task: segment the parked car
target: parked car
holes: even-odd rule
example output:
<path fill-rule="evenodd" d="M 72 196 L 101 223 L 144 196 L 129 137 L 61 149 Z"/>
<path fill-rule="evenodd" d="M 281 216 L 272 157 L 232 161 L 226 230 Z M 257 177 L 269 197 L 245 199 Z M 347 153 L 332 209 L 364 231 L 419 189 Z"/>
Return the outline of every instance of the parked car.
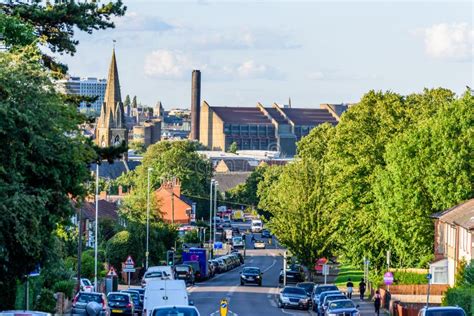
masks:
<path fill-rule="evenodd" d="M 240 231 L 239 227 L 235 226 L 232 226 L 233 235 L 240 235 Z"/>
<path fill-rule="evenodd" d="M 186 286 L 183 280 L 163 280 L 155 279 L 157 280 L 152 280 L 147 285 L 145 293 L 144 308 L 143 316 L 150 316 L 154 313 L 154 309 L 158 307 L 164 307 L 172 305 L 181 306 L 188 306 L 190 303 Z"/>
<path fill-rule="evenodd" d="M 356 316 L 360 314 L 358 310 L 359 305 L 355 306 L 351 299 L 344 299 L 342 300 L 335 300 L 330 303 L 329 304 L 326 311 L 325 315 L 352 315 Z M 447 315 L 442 315 L 445 316 Z"/>
<path fill-rule="evenodd" d="M 263 272 L 261 272 L 260 268 L 256 267 L 245 267 L 240 274 L 240 285 L 244 285 L 248 283 L 252 283 L 256 284 L 260 286 L 262 285 L 262 278 Z"/>
<path fill-rule="evenodd" d="M 132 288 L 129 290 L 132 290 L 137 291 L 140 295 L 140 299 L 142 302 L 143 305 L 144 297 L 145 289 L 143 288 Z"/>
<path fill-rule="evenodd" d="M 170 306 L 158 307 L 153 309 L 152 316 L 167 316 L 174 315 L 193 316 L 200 316 L 200 314 L 197 308 L 193 306 L 180 306 L 172 305 L 174 306 Z"/>
<path fill-rule="evenodd" d="M 255 241 L 254 242 L 254 249 L 265 249 L 266 246 L 265 241 L 261 240 L 257 240 Z"/>
<path fill-rule="evenodd" d="M 313 295 L 314 287 L 315 287 L 315 283 L 313 282 L 299 282 L 301 283 L 297 283 L 296 286 L 304 289 L 306 292 L 309 298 L 312 299 Z"/>
<path fill-rule="evenodd" d="M 27 310 L 8 310 L 6 311 L 0 311 L 0 316 L 52 316 L 52 314 L 44 312 Z"/>
<path fill-rule="evenodd" d="M 261 233 L 261 237 L 264 238 L 270 238 L 272 237 L 270 232 L 266 229 L 263 229 Z"/>
<path fill-rule="evenodd" d="M 135 308 L 135 312 L 139 314 L 140 316 L 143 310 L 143 301 L 140 297 L 140 295 L 138 291 L 131 289 L 127 289 L 129 290 L 123 290 L 119 292 L 121 292 L 130 294 L 131 297 Z"/>
<path fill-rule="evenodd" d="M 286 308 L 290 307 L 303 309 L 308 311 L 310 302 L 310 300 L 307 296 L 306 292 L 304 289 L 292 286 L 286 286 L 280 293 L 278 299 L 278 308 Z"/>
<path fill-rule="evenodd" d="M 338 290 L 336 291 L 328 291 L 320 293 L 320 294 L 317 301 L 315 302 L 313 306 L 313 310 L 317 312 L 319 316 L 324 314 L 324 311 L 322 305 L 326 296 L 331 295 L 343 294 Z"/>
<path fill-rule="evenodd" d="M 336 285 L 332 284 L 317 284 L 314 289 L 313 294 L 313 299 L 312 297 L 313 305 L 313 310 L 316 311 L 317 311 L 318 302 L 320 294 L 323 292 L 330 291 L 334 291 L 339 292 L 339 291 Z"/>
<path fill-rule="evenodd" d="M 107 294 L 108 305 L 112 315 L 116 314 L 134 316 L 135 311 L 135 307 L 131 296 L 129 293 L 117 292 L 111 292 Z"/>
<path fill-rule="evenodd" d="M 94 290 L 94 286 L 90 280 L 86 278 L 81 278 L 80 285 L 80 291 L 89 292 L 93 292 Z M 77 282 L 77 278 L 75 277 L 72 279 L 76 282 Z"/>
<path fill-rule="evenodd" d="M 302 266 L 297 264 L 292 264 L 286 271 L 286 282 L 289 283 L 293 283 L 304 282 L 305 280 L 305 274 L 304 270 Z M 283 270 L 281 270 L 279 278 L 279 282 L 283 284 L 284 278 Z"/>
<path fill-rule="evenodd" d="M 193 268 L 191 265 L 184 264 L 180 264 L 175 266 L 175 271 L 176 279 L 183 280 L 184 280 L 186 284 L 190 284 L 194 285 L 195 281 L 195 276 Z"/>
<path fill-rule="evenodd" d="M 102 311 L 99 316 L 108 316 L 110 313 L 105 295 L 103 293 L 93 292 L 78 292 L 72 302 L 71 315 L 87 315 L 86 307 L 88 303 L 92 302 L 96 302 L 102 306 Z"/>
<path fill-rule="evenodd" d="M 323 315 L 325 315 L 325 311 L 326 311 L 330 302 L 338 300 L 344 300 L 348 298 L 343 294 L 342 293 L 340 294 L 336 294 L 328 295 L 324 297 L 324 300 L 322 300 L 319 306 L 319 309 L 318 314 Z"/>
<path fill-rule="evenodd" d="M 174 279 L 174 272 L 171 266 L 153 266 L 148 268 L 143 277 L 141 283 L 142 287 L 145 287 L 148 280 L 151 279 L 162 279 L 160 280 L 169 279 Z"/>
<path fill-rule="evenodd" d="M 219 265 L 220 273 L 221 273 L 225 272 L 229 270 L 229 266 L 228 268 L 227 265 L 225 261 L 221 258 L 215 258 L 217 259 L 213 259 L 217 261 Z"/>
<path fill-rule="evenodd" d="M 200 266 L 198 261 L 183 261 L 184 266 L 185 265 L 188 265 L 192 267 L 194 272 L 195 280 L 195 281 L 199 281 L 203 280 Z"/>
<path fill-rule="evenodd" d="M 462 308 L 458 307 L 446 306 L 448 307 L 433 307 L 423 308 L 419 311 L 418 316 L 466 316 L 465 312 Z"/>

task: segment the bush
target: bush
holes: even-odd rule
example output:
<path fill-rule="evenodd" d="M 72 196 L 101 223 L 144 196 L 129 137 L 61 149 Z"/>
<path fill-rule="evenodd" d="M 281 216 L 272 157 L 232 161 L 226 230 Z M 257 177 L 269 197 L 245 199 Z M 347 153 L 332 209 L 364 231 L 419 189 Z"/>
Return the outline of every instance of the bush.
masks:
<path fill-rule="evenodd" d="M 443 298 L 442 303 L 443 306 L 458 306 L 464 309 L 467 315 L 474 315 L 474 288 L 470 287 L 468 288 L 452 288 L 448 289 Z"/>
<path fill-rule="evenodd" d="M 427 281 L 426 274 L 421 274 L 413 272 L 401 271 L 397 271 L 395 272 L 394 273 L 394 283 L 397 285 L 418 284 L 427 284 Z"/>
<path fill-rule="evenodd" d="M 56 304 L 56 300 L 54 296 L 54 292 L 51 290 L 46 288 L 42 288 L 38 297 L 34 305 L 34 310 L 39 311 L 41 311 L 49 313 L 53 313 L 55 312 Z"/>
<path fill-rule="evenodd" d="M 72 298 L 74 288 L 76 284 L 76 282 L 72 280 L 63 280 L 55 283 L 53 287 L 53 291 L 56 293 L 59 292 L 64 293 L 67 298 Z"/>

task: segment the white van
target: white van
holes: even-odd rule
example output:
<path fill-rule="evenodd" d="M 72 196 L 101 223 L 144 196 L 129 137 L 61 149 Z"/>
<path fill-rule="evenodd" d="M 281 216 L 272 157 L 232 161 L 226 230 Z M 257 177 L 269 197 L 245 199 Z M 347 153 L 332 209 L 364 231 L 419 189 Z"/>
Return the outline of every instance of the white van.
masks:
<path fill-rule="evenodd" d="M 143 316 L 151 316 L 154 308 L 164 306 L 186 306 L 190 305 L 189 299 L 184 280 L 168 280 L 150 279 L 147 283 L 144 296 L 143 307 Z"/>
<path fill-rule="evenodd" d="M 167 280 L 171 280 L 175 279 L 174 274 L 174 272 L 171 266 L 153 266 L 148 268 L 143 277 L 141 283 L 142 287 L 145 287 L 148 281 L 152 279 Z"/>
<path fill-rule="evenodd" d="M 251 221 L 251 232 L 253 233 L 257 232 L 258 233 L 262 231 L 263 227 L 262 221 L 258 219 L 256 219 Z"/>

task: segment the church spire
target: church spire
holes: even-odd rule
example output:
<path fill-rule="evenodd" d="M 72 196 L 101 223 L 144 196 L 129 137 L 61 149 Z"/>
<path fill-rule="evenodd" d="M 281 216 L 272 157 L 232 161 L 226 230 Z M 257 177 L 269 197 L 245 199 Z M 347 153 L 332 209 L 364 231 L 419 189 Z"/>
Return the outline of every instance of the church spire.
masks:
<path fill-rule="evenodd" d="M 118 72 L 115 54 L 115 49 L 113 49 L 112 57 L 110 65 L 109 70 L 107 81 L 107 85 L 105 94 L 104 101 L 107 106 L 111 107 L 115 110 L 117 103 L 121 102 L 121 98 L 120 87 Z"/>

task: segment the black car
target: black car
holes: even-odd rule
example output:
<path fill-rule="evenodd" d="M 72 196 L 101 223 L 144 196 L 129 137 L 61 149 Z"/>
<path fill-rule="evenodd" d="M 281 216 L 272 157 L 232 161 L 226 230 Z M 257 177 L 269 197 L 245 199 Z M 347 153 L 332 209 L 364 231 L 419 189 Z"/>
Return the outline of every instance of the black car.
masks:
<path fill-rule="evenodd" d="M 278 307 L 281 308 L 291 307 L 303 309 L 308 310 L 310 305 L 310 300 L 307 296 L 306 291 L 302 288 L 290 286 L 286 286 L 280 293 L 278 300 Z"/>
<path fill-rule="evenodd" d="M 133 289 L 128 289 L 130 290 L 123 290 L 119 292 L 121 292 L 130 294 L 131 297 L 135 308 L 135 312 L 136 312 L 139 314 L 141 314 L 143 309 L 143 301 L 140 297 L 140 296 L 139 292 Z"/>
<path fill-rule="evenodd" d="M 190 284 L 194 285 L 195 281 L 195 277 L 194 273 L 193 268 L 191 265 L 183 264 L 179 264 L 175 266 L 175 274 L 177 279 L 184 280 L 186 284 Z"/>
<path fill-rule="evenodd" d="M 304 282 L 305 280 L 305 275 L 303 267 L 300 265 L 295 264 L 295 265 L 290 266 L 290 268 L 286 270 L 286 282 L 289 283 L 295 283 Z M 283 270 L 281 270 L 279 278 L 279 283 L 283 283 L 284 279 L 284 275 Z"/>
<path fill-rule="evenodd" d="M 108 305 L 111 311 L 111 315 L 117 314 L 124 315 L 133 316 L 135 311 L 135 310 L 132 298 L 129 293 L 115 292 L 111 292 L 107 295 Z"/>
<path fill-rule="evenodd" d="M 263 272 L 261 272 L 260 268 L 256 267 L 245 267 L 240 274 L 240 283 L 241 285 L 245 285 L 247 283 L 252 283 L 256 284 L 260 286 L 262 285 L 262 276 Z"/>
<path fill-rule="evenodd" d="M 299 282 L 301 283 L 297 283 L 296 286 L 304 289 L 306 292 L 308 296 L 308 297 L 312 299 L 314 289 L 315 285 L 315 283 L 313 282 Z"/>
<path fill-rule="evenodd" d="M 74 298 L 72 304 L 71 315 L 87 315 L 86 307 L 89 302 L 95 302 L 102 305 L 102 310 L 99 316 L 106 316 L 109 314 L 108 310 L 107 301 L 104 294 L 95 292 L 79 292 Z"/>
<path fill-rule="evenodd" d="M 271 234 L 268 230 L 264 229 L 263 231 L 262 229 L 261 236 L 263 238 L 271 238 Z"/>
<path fill-rule="evenodd" d="M 198 261 L 184 261 L 182 264 L 191 266 L 192 267 L 194 272 L 195 280 L 200 281 L 204 280 L 204 277 L 202 272 L 201 271 L 200 265 Z"/>

